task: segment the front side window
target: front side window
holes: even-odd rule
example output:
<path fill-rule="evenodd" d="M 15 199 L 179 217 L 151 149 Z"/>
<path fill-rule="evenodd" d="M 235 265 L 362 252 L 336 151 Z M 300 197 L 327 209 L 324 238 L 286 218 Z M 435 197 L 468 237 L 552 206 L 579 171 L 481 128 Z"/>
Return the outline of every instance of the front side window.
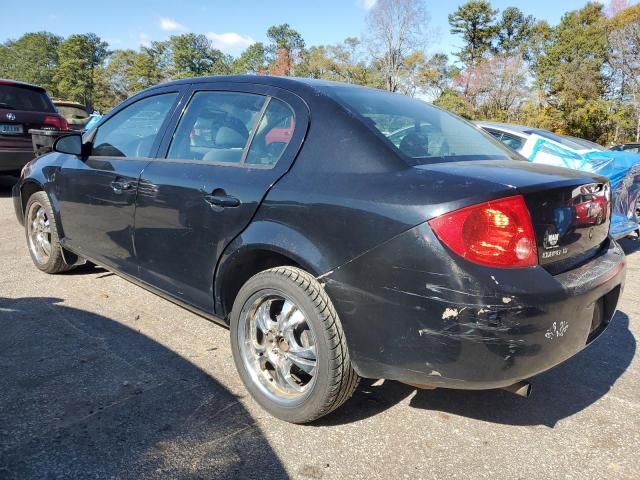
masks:
<path fill-rule="evenodd" d="M 257 124 L 263 107 L 268 98 L 260 95 L 236 92 L 202 91 L 194 94 L 176 129 L 167 155 L 168 159 L 192 160 L 216 163 L 240 163 L 246 146 Z"/>
<path fill-rule="evenodd" d="M 402 155 L 411 166 L 447 161 L 513 159 L 520 159 L 505 147 L 491 140 L 475 127 L 455 116 L 421 101 L 401 95 L 377 90 L 353 87 L 340 87 L 331 86 L 323 88 L 325 92 L 358 116 L 366 123 L 386 138 Z"/>
<path fill-rule="evenodd" d="M 151 151 L 161 127 L 177 97 L 177 93 L 165 93 L 142 99 L 124 108 L 100 126 L 94 138 L 92 156 L 131 157 L 151 157 Z"/>

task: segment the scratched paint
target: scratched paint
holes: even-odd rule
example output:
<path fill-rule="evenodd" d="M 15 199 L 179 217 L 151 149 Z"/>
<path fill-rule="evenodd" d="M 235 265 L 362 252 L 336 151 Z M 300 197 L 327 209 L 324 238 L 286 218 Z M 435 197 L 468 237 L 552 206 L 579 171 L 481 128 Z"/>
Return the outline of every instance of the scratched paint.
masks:
<path fill-rule="evenodd" d="M 552 326 L 545 332 L 545 337 L 550 340 L 556 339 L 564 336 L 567 331 L 569 327 L 568 322 L 564 321 L 558 322 L 553 322 Z"/>
<path fill-rule="evenodd" d="M 459 313 L 458 309 L 450 308 L 446 308 L 443 313 L 442 315 L 442 319 L 444 320 L 457 317 Z"/>

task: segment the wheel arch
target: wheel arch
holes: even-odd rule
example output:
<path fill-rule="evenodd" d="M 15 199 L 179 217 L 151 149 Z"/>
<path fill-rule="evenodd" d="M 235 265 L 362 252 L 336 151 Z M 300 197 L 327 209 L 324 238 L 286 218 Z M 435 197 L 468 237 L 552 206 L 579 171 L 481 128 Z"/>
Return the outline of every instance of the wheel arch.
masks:
<path fill-rule="evenodd" d="M 227 246 L 217 266 L 213 282 L 216 315 L 226 318 L 230 312 L 237 293 L 245 282 L 252 276 L 264 270 L 279 266 L 295 266 L 317 276 L 328 270 L 327 260 L 322 254 L 319 248 L 299 232 L 288 226 L 267 221 L 259 221 L 253 223 Z"/>
<path fill-rule="evenodd" d="M 55 220 L 57 225 L 58 236 L 59 240 L 64 238 L 64 229 L 61 220 L 59 203 L 54 191 L 50 188 L 53 186 L 49 183 L 44 183 L 39 179 L 32 176 L 25 179 L 20 187 L 20 197 L 22 213 L 24 217 L 28 200 L 33 194 L 39 191 L 44 191 L 48 196 L 52 207 Z"/>
<path fill-rule="evenodd" d="M 42 184 L 34 179 L 28 179 L 23 182 L 20 188 L 20 192 L 21 208 L 23 216 L 24 217 L 26 210 L 27 203 L 30 197 L 35 193 L 39 191 L 44 191 L 44 188 Z"/>

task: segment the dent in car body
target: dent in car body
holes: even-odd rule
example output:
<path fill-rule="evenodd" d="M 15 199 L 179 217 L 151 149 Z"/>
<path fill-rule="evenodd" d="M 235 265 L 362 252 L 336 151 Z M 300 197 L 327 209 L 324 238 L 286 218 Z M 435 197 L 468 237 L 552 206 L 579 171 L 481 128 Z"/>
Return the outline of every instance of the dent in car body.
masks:
<path fill-rule="evenodd" d="M 352 262 L 348 263 L 321 279 L 340 313 L 356 368 L 364 377 L 393 379 L 414 383 L 473 389 L 506 386 L 552 367 L 573 355 L 591 341 L 590 332 L 595 303 L 605 296 L 614 306 L 624 280 L 624 255 L 615 242 L 608 241 L 596 258 L 587 265 L 562 274 L 552 275 L 542 266 L 519 269 L 490 269 L 456 258 L 440 243 L 427 226 L 421 224 Z M 550 343 L 547 332 L 558 331 L 560 319 L 567 319 L 560 341 Z M 608 322 L 614 312 L 610 307 L 603 322 Z M 438 372 L 437 378 L 432 378 L 432 371 Z M 367 284 L 366 291 L 358 286 Z"/>

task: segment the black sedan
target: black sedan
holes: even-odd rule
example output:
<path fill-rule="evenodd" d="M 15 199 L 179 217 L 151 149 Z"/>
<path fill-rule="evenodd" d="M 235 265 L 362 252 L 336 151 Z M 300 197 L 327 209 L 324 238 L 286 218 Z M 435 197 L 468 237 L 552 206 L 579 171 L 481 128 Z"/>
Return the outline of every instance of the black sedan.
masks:
<path fill-rule="evenodd" d="M 596 338 L 613 317 L 625 277 L 625 257 L 609 234 L 610 191 L 606 179 L 593 174 L 529 163 L 466 121 L 419 101 L 395 94 L 332 82 L 256 76 L 186 79 L 150 88 L 119 105 L 84 137 L 74 134 L 58 139 L 53 152 L 27 164 L 13 192 L 17 217 L 25 226 L 28 248 L 36 267 L 47 273 L 60 273 L 88 260 L 229 328 L 235 364 L 248 390 L 267 411 L 290 422 L 308 422 L 333 411 L 351 396 L 360 377 L 396 380 L 418 386 L 469 389 L 507 388 L 521 393 L 529 390 L 524 380 L 566 360 Z"/>

